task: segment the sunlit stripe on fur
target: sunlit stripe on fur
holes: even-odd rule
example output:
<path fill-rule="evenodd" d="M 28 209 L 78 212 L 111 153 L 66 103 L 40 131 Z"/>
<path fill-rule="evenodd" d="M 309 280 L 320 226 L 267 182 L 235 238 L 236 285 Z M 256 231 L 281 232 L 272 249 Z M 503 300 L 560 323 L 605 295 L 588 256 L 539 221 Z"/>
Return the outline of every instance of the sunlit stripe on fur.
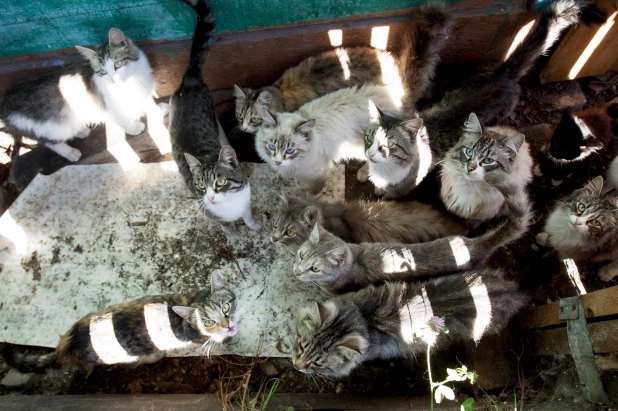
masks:
<path fill-rule="evenodd" d="M 418 132 L 416 135 L 416 144 L 418 152 L 419 163 L 417 176 L 415 184 L 418 185 L 422 182 L 429 172 L 431 164 L 432 159 L 432 155 L 430 147 L 427 141 L 422 138 L 422 133 Z"/>
<path fill-rule="evenodd" d="M 158 349 L 163 351 L 168 350 L 187 347 L 191 343 L 179 340 L 173 332 L 168 313 L 168 308 L 167 304 L 161 303 L 154 303 L 144 305 L 144 316 L 148 332 L 151 340 Z"/>
<path fill-rule="evenodd" d="M 429 327 L 427 323 L 434 315 L 425 287 L 422 287 L 420 296 L 416 296 L 407 304 L 402 307 L 400 311 L 400 328 L 402 337 L 405 342 L 410 343 L 414 342 L 415 337 L 421 339 L 431 346 L 436 342 L 436 335 Z"/>
<path fill-rule="evenodd" d="M 382 268 L 384 273 L 393 273 L 410 270 L 415 271 L 416 267 L 414 257 L 409 249 L 402 249 L 401 252 L 402 255 L 399 255 L 397 251 L 390 249 L 385 249 L 382 254 L 382 260 L 383 266 Z"/>
<path fill-rule="evenodd" d="M 475 342 L 478 342 L 481 338 L 489 325 L 491 320 L 491 304 L 486 286 L 483 283 L 481 278 L 479 278 L 471 285 L 470 290 L 476 310 L 476 317 L 473 328 L 473 338 Z"/>
<path fill-rule="evenodd" d="M 458 267 L 464 265 L 470 261 L 470 256 L 469 251 L 462 238 L 460 237 L 453 237 L 449 242 L 455 260 Z"/>
<path fill-rule="evenodd" d="M 131 363 L 136 362 L 139 357 L 129 355 L 123 347 L 119 343 L 115 335 L 111 312 L 101 315 L 95 315 L 91 317 L 89 330 L 91 342 L 93 349 L 101 361 L 106 364 Z"/>
<path fill-rule="evenodd" d="M 564 264 L 569 278 L 571 282 L 577 289 L 580 295 L 587 294 L 587 292 L 583 284 L 576 264 L 573 259 L 564 259 L 562 264 Z"/>
<path fill-rule="evenodd" d="M 347 52 L 346 52 L 344 48 L 340 48 L 336 50 L 337 54 L 343 71 L 344 77 L 346 80 L 350 78 L 349 62 L 350 62 L 349 56 Z"/>
<path fill-rule="evenodd" d="M 532 28 L 536 20 L 532 20 L 520 28 L 520 29 L 514 39 L 505 56 L 504 61 L 506 61 L 517 48 L 521 44 L 528 34 Z"/>

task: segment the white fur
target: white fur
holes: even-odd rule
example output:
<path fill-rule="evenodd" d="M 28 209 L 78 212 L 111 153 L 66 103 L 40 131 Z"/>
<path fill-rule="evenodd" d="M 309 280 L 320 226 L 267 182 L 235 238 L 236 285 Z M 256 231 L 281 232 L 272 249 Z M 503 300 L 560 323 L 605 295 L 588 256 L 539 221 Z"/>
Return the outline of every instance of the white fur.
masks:
<path fill-rule="evenodd" d="M 577 249 L 586 246 L 586 234 L 588 227 L 584 224 L 585 229 L 576 229 L 572 220 L 575 216 L 563 207 L 559 205 L 549 216 L 544 227 L 544 232 L 547 234 L 546 243 L 555 249 L 565 250 Z"/>
<path fill-rule="evenodd" d="M 228 193 L 215 193 L 210 186 L 202 200 L 202 204 L 207 210 L 215 215 L 223 222 L 232 222 L 242 218 L 249 227 L 257 230 L 261 225 L 252 217 L 251 206 L 251 190 L 248 182 L 240 191 Z"/>
<path fill-rule="evenodd" d="M 444 161 L 442 165 L 441 187 L 440 196 L 448 210 L 463 218 L 482 221 L 491 219 L 498 215 L 504 202 L 504 197 L 497 189 L 488 185 L 484 180 L 484 170 L 482 166 L 477 167 L 472 173 L 463 172 L 459 166 L 452 161 Z M 530 155 L 528 142 L 524 142 L 518 151 L 515 162 L 514 168 L 508 176 L 512 183 L 525 187 L 532 179 L 532 165 L 533 161 Z"/>
<path fill-rule="evenodd" d="M 603 190 L 604 193 L 612 189 L 618 189 L 618 156 L 611 163 L 608 169 Z"/>
<path fill-rule="evenodd" d="M 369 122 L 369 114 L 368 103 L 371 98 L 386 114 L 397 115 L 402 105 L 400 97 L 392 96 L 387 86 L 365 85 L 361 87 L 353 87 L 336 91 L 305 104 L 294 113 L 281 113 L 277 115 L 277 128 L 263 127 L 258 130 L 256 137 L 256 149 L 261 158 L 278 171 L 282 176 L 310 182 L 323 179 L 334 163 L 346 159 L 365 159 L 363 136 Z M 312 119 L 316 122 L 309 138 L 310 149 L 291 160 L 281 160 L 281 164 L 277 165 L 267 152 L 264 143 L 276 135 L 293 135 L 296 127 L 301 123 Z"/>

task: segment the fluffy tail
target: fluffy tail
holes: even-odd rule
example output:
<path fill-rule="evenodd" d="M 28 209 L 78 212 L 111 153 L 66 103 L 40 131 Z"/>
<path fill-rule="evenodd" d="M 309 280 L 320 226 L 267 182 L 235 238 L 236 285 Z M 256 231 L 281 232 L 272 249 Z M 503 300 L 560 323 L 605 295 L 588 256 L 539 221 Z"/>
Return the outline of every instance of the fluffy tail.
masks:
<path fill-rule="evenodd" d="M 202 0 L 182 0 L 193 8 L 197 16 L 197 22 L 192 41 L 188 65 L 183 80 L 183 85 L 189 86 L 203 84 L 202 73 L 202 69 L 209 50 L 209 42 L 215 27 L 214 17 L 208 5 Z"/>
<path fill-rule="evenodd" d="M 537 0 L 536 6 L 542 10 L 532 29 L 523 41 L 497 71 L 502 71 L 516 79 L 523 77 L 533 66 L 537 58 L 549 50 L 553 44 L 557 41 L 564 30 L 572 25 L 579 23 L 587 24 L 597 24 L 604 23 L 606 19 L 606 12 L 585 0 Z"/>
<path fill-rule="evenodd" d="M 439 53 L 443 48 L 452 26 L 453 21 L 451 14 L 447 12 L 444 4 L 438 3 L 429 3 L 421 7 L 418 16 L 408 29 L 402 40 L 402 44 L 399 59 L 399 67 L 402 79 L 404 79 L 404 88 L 406 95 L 404 102 L 404 110 L 414 110 L 416 103 L 428 89 L 435 74 L 435 69 L 440 60 Z"/>
<path fill-rule="evenodd" d="M 32 372 L 40 373 L 51 367 L 56 366 L 57 354 L 56 352 L 43 355 L 28 355 L 20 354 L 15 352 L 12 345 L 7 343 L 0 343 L 0 356 L 10 367 L 14 368 L 23 373 L 34 373 Z"/>

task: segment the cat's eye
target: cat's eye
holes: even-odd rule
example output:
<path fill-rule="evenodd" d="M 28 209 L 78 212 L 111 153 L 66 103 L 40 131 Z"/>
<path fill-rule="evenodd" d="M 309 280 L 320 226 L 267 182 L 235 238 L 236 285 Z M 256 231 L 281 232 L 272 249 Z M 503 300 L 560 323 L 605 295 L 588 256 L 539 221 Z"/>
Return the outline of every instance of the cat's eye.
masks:
<path fill-rule="evenodd" d="M 117 61 L 114 63 L 114 67 L 117 69 L 120 68 L 123 64 L 123 62 L 121 61 Z"/>
<path fill-rule="evenodd" d="M 295 231 L 289 229 L 285 231 L 286 238 L 287 237 L 294 237 L 295 235 Z"/>
<path fill-rule="evenodd" d="M 236 117 L 238 120 L 242 120 L 243 116 L 242 113 L 238 112 L 236 113 Z"/>
<path fill-rule="evenodd" d="M 299 259 L 301 262 L 304 258 L 304 254 L 303 252 L 299 252 L 298 257 L 299 255 Z"/>
<path fill-rule="evenodd" d="M 211 327 L 215 325 L 215 321 L 211 320 L 208 320 L 204 321 L 204 326 L 207 327 Z"/>
<path fill-rule="evenodd" d="M 394 147 L 395 143 L 391 141 L 389 141 L 387 145 L 388 148 L 390 148 Z"/>
<path fill-rule="evenodd" d="M 268 144 L 268 148 L 272 151 L 276 151 L 276 146 L 273 144 Z"/>
<path fill-rule="evenodd" d="M 203 191 L 205 189 L 205 185 L 203 181 L 198 179 L 197 184 L 198 189 Z"/>
<path fill-rule="evenodd" d="M 289 148 L 284 152 L 287 154 L 292 154 L 297 150 L 294 148 Z"/>
<path fill-rule="evenodd" d="M 320 269 L 319 268 L 315 266 L 311 266 L 311 268 L 310 268 L 312 272 L 316 273 L 320 271 Z"/>
<path fill-rule="evenodd" d="M 373 136 L 370 134 L 366 134 L 365 136 L 365 140 L 368 144 L 372 144 L 373 140 Z"/>
<path fill-rule="evenodd" d="M 600 226 L 600 222 L 596 219 L 591 219 L 587 221 L 587 224 L 592 226 L 596 227 Z"/>
<path fill-rule="evenodd" d="M 298 345 L 299 355 L 302 355 L 304 352 L 304 348 L 301 341 L 300 343 L 299 341 Z"/>
<path fill-rule="evenodd" d="M 215 184 L 216 184 L 217 187 L 223 187 L 227 182 L 228 181 L 224 178 L 220 178 L 218 179 L 217 179 Z"/>
<path fill-rule="evenodd" d="M 230 309 L 230 305 L 229 303 L 225 303 L 222 307 L 222 311 L 225 315 L 226 314 L 228 313 Z"/>
<path fill-rule="evenodd" d="M 578 214 L 579 214 L 583 213 L 586 209 L 586 207 L 583 203 L 579 203 L 578 201 L 577 206 L 577 210 Z"/>
<path fill-rule="evenodd" d="M 107 74 L 106 70 L 101 69 L 101 71 L 100 69 L 97 73 L 98 75 L 103 76 Z"/>
<path fill-rule="evenodd" d="M 272 224 L 274 228 L 277 228 L 278 226 L 278 220 L 273 220 L 273 223 Z"/>
<path fill-rule="evenodd" d="M 251 117 L 250 120 L 251 123 L 255 124 L 261 121 L 259 118 L 255 117 Z"/>
<path fill-rule="evenodd" d="M 473 149 L 468 147 L 469 148 L 465 148 L 464 152 L 467 157 L 472 157 L 474 153 L 474 151 Z"/>
<path fill-rule="evenodd" d="M 490 165 L 488 164 L 493 164 L 494 162 L 494 160 L 490 158 L 487 158 L 483 159 L 481 163 L 483 164 Z"/>

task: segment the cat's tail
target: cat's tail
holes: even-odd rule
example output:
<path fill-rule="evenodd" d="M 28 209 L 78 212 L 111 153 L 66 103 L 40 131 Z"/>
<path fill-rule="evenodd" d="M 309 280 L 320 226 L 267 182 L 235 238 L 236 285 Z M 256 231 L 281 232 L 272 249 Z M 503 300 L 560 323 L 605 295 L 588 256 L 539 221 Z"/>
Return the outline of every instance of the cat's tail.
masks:
<path fill-rule="evenodd" d="M 48 354 L 40 355 L 26 355 L 15 352 L 13 345 L 8 343 L 0 343 L 0 356 L 6 364 L 13 368 L 14 368 L 23 373 L 40 373 L 45 371 L 46 369 L 57 366 L 57 353 L 53 352 Z"/>
<path fill-rule="evenodd" d="M 420 7 L 418 17 L 410 24 L 402 38 L 402 44 L 399 56 L 399 68 L 405 92 L 404 110 L 414 110 L 416 102 L 421 98 L 430 86 L 440 59 L 439 55 L 445 44 L 453 23 L 452 15 L 447 10 L 444 4 L 437 2 L 430 2 Z"/>
<path fill-rule="evenodd" d="M 215 27 L 214 18 L 212 12 L 204 0 L 182 0 L 191 6 L 197 15 L 197 23 L 195 28 L 190 51 L 188 66 L 183 78 L 183 85 L 191 86 L 203 84 L 202 69 L 209 50 L 209 43 Z"/>
<path fill-rule="evenodd" d="M 536 20 L 532 29 L 522 42 L 499 68 L 495 72 L 502 72 L 510 77 L 519 79 L 526 75 L 533 66 L 539 56 L 547 52 L 560 37 L 563 31 L 572 25 L 582 23 L 587 25 L 604 23 L 607 17 L 605 11 L 587 0 L 537 0 L 535 4 L 540 11 L 540 15 Z"/>

